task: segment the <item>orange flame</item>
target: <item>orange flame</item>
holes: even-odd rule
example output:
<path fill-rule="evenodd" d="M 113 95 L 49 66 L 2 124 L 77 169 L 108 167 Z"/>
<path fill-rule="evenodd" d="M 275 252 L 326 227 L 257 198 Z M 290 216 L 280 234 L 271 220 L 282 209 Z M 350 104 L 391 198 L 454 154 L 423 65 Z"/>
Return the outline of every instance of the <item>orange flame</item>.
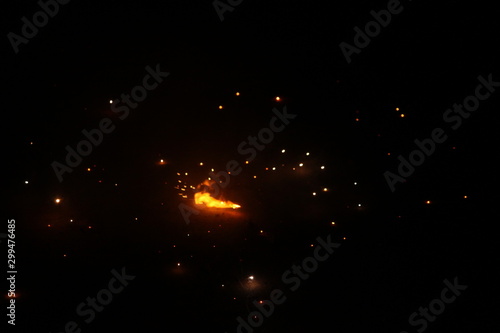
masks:
<path fill-rule="evenodd" d="M 230 201 L 225 201 L 217 199 L 211 196 L 211 195 L 205 188 L 208 186 L 212 186 L 213 182 L 212 183 L 207 180 L 198 186 L 199 192 L 195 193 L 195 204 L 199 205 L 204 204 L 208 207 L 213 208 L 228 208 L 237 209 L 241 207 L 241 206 L 237 204 Z"/>

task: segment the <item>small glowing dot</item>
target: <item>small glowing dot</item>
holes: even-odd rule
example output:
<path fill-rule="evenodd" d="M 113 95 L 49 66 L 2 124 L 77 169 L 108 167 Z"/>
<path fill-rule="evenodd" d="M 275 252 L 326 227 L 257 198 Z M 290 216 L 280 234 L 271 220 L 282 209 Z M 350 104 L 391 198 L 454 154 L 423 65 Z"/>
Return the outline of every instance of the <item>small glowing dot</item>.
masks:
<path fill-rule="evenodd" d="M 280 152 L 285 153 L 286 150 L 284 149 Z"/>
<path fill-rule="evenodd" d="M 405 114 L 401 114 L 400 117 L 403 118 L 405 117 Z"/>
<path fill-rule="evenodd" d="M 185 175 L 187 176 L 188 174 L 186 171 Z"/>
<path fill-rule="evenodd" d="M 178 268 L 181 264 L 179 263 L 177 263 Z"/>
<path fill-rule="evenodd" d="M 397 111 L 401 110 L 397 107 L 394 109 Z"/>
<path fill-rule="evenodd" d="M 270 169 L 266 167 L 265 169 L 266 171 Z"/>
<path fill-rule="evenodd" d="M 92 168 L 87 168 L 87 172 L 88 170 L 90 173 L 91 169 Z"/>
<path fill-rule="evenodd" d="M 361 207 L 363 205 L 359 204 L 358 203 L 358 207 Z"/>
<path fill-rule="evenodd" d="M 26 180 L 25 183 L 26 184 L 30 183 Z"/>
<path fill-rule="evenodd" d="M 92 229 L 92 226 L 88 226 L 88 229 Z"/>
<path fill-rule="evenodd" d="M 67 257 L 67 255 L 65 254 L 62 256 Z"/>
<path fill-rule="evenodd" d="M 251 280 L 254 280 L 254 276 L 252 275 L 253 276 L 249 276 L 250 281 Z"/>
<path fill-rule="evenodd" d="M 240 93 L 238 92 L 236 92 L 236 96 L 240 96 Z"/>
<path fill-rule="evenodd" d="M 48 223 L 48 227 L 51 227 L 50 223 L 49 225 Z"/>
<path fill-rule="evenodd" d="M 273 167 L 272 170 L 276 170 L 276 167 Z"/>
<path fill-rule="evenodd" d="M 33 142 L 30 142 L 30 145 L 33 145 Z"/>
<path fill-rule="evenodd" d="M 311 154 L 308 152 L 307 151 L 306 156 L 309 156 Z"/>
<path fill-rule="evenodd" d="M 161 158 L 160 163 L 164 163 L 164 160 L 162 159 Z"/>
<path fill-rule="evenodd" d="M 221 105 L 219 105 L 219 109 L 223 109 L 223 106 Z"/>
<path fill-rule="evenodd" d="M 202 166 L 203 166 L 203 162 L 200 162 L 199 165 Z"/>
<path fill-rule="evenodd" d="M 280 101 L 281 99 L 278 95 L 275 99 L 276 101 Z"/>
<path fill-rule="evenodd" d="M 469 197 L 466 195 L 465 194 L 464 199 L 467 199 Z"/>
<path fill-rule="evenodd" d="M 249 161 L 245 161 L 245 164 L 249 164 Z"/>
<path fill-rule="evenodd" d="M 255 179 L 258 177 L 255 175 L 252 177 Z"/>
<path fill-rule="evenodd" d="M 61 199 L 57 198 L 55 200 L 56 203 L 60 203 L 61 201 Z"/>
<path fill-rule="evenodd" d="M 313 192 L 312 195 L 315 196 L 316 196 L 316 192 Z"/>
<path fill-rule="evenodd" d="M 355 121 L 358 122 L 359 122 L 359 118 L 356 118 Z"/>
<path fill-rule="evenodd" d="M 291 169 L 293 169 L 295 172 L 296 168 L 295 167 Z"/>
<path fill-rule="evenodd" d="M 346 240 L 346 237 L 343 237 L 343 240 Z"/>
<path fill-rule="evenodd" d="M 112 104 L 113 102 L 113 100 L 109 100 L 109 103 Z"/>
<path fill-rule="evenodd" d="M 303 165 L 303 163 L 301 163 L 300 162 L 299 167 L 302 167 Z"/>
<path fill-rule="evenodd" d="M 325 166 L 321 166 L 321 169 L 325 169 Z"/>
<path fill-rule="evenodd" d="M 431 202 L 432 201 L 428 200 L 427 199 L 426 204 L 431 204 Z"/>
<path fill-rule="evenodd" d="M 70 223 L 74 222 L 73 221 L 73 219 L 70 219 Z"/>
<path fill-rule="evenodd" d="M 328 191 L 328 188 L 323 188 L 323 191 L 326 192 Z"/>
<path fill-rule="evenodd" d="M 332 225 L 335 225 L 335 222 L 331 222 Z"/>
<path fill-rule="evenodd" d="M 261 235 L 263 232 L 263 230 L 260 230 Z"/>
<path fill-rule="evenodd" d="M 357 182 L 354 182 L 354 185 L 357 185 Z"/>

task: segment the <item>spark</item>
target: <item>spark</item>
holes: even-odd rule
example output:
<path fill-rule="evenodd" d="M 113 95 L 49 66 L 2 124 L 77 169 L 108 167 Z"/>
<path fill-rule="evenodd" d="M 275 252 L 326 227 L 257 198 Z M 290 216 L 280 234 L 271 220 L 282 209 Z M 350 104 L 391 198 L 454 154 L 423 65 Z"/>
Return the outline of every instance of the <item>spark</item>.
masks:
<path fill-rule="evenodd" d="M 285 153 L 286 150 L 284 149 L 280 152 Z"/>

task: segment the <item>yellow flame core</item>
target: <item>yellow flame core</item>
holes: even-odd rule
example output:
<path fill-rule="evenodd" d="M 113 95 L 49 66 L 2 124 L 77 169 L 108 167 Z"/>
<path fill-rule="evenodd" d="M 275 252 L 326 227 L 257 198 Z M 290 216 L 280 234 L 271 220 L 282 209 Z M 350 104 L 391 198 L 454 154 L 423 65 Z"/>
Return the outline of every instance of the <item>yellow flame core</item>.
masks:
<path fill-rule="evenodd" d="M 199 193 L 195 193 L 195 203 L 198 204 L 204 204 L 208 207 L 215 208 L 231 208 L 236 209 L 241 207 L 241 206 L 230 201 L 222 201 L 214 198 L 210 196 L 210 193 L 202 192 L 197 192 Z"/>
<path fill-rule="evenodd" d="M 225 201 L 212 197 L 209 189 L 214 186 L 215 182 L 211 180 L 206 180 L 197 186 L 198 193 L 197 191 L 194 196 L 195 200 L 195 204 L 199 205 L 204 204 L 208 207 L 213 208 L 228 208 L 237 209 L 241 207 L 241 206 L 237 204 L 230 201 Z"/>

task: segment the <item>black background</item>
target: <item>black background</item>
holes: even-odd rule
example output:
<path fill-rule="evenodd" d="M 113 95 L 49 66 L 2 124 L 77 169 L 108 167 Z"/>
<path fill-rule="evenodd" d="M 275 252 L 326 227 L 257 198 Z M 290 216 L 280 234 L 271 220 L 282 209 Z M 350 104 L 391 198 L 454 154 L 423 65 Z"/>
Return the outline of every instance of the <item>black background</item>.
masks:
<path fill-rule="evenodd" d="M 311 242 L 330 234 L 343 245 L 306 281 L 255 331 L 264 332 L 417 332 L 408 323 L 408 316 L 440 295 L 444 279 L 457 279 L 469 288 L 427 327 L 427 332 L 496 332 L 498 311 L 497 208 L 498 92 L 493 93 L 455 132 L 441 119 L 445 110 L 474 92 L 479 74 L 500 81 L 498 62 L 498 15 L 494 4 L 417 1 L 402 1 L 403 9 L 348 65 L 339 47 L 340 42 L 353 43 L 355 25 L 361 28 L 372 19 L 369 11 L 385 9 L 388 2 L 309 3 L 296 1 L 244 1 L 220 21 L 211 1 L 73 1 L 59 8 L 59 13 L 15 54 L 6 36 L 2 45 L 2 91 L 4 188 L 7 200 L 4 219 L 16 219 L 17 299 L 16 327 L 9 330 L 20 332 L 60 332 L 70 319 L 81 323 L 82 332 L 137 331 L 236 332 L 238 315 L 247 318 L 253 299 L 266 299 L 273 288 L 287 289 L 280 274 L 312 253 Z M 186 226 L 177 207 L 181 201 L 173 187 L 177 172 L 190 172 L 189 182 L 195 185 L 207 177 L 206 169 L 197 167 L 201 161 L 222 171 L 228 159 L 245 160 L 235 150 L 239 143 L 269 124 L 273 107 L 284 107 L 297 116 L 229 186 L 226 195 L 242 205 L 245 218 L 235 220 L 226 216 L 194 217 Z M 95 128 L 103 116 L 112 118 L 117 128 L 60 184 L 51 167 L 53 160 L 64 161 L 66 144 L 74 147 L 82 139 L 81 130 Z M 396 172 L 399 153 L 406 157 L 415 147 L 413 140 L 427 138 L 435 127 L 444 127 L 449 138 L 392 194 L 382 174 L 387 170 Z M 76 306 L 108 285 L 112 270 L 123 267 L 137 278 L 87 325 L 75 313 Z M 109 110 L 109 102 L 142 82 L 146 66 L 157 66 L 171 75 L 122 121 Z M 4 3 L 1 20 L 2 32 L 20 34 L 23 16 L 30 18 L 40 8 L 34 0 Z M 263 169 L 281 163 L 288 165 L 304 161 L 314 169 L 298 177 L 290 171 L 271 176 Z M 252 273 L 266 285 L 254 293 L 245 294 L 238 285 Z M 326 186 L 333 190 L 312 199 L 312 190 Z M 186 271 L 178 275 L 173 267 L 179 260 Z M 164 167 L 155 164 L 161 157 L 169 162 Z M 64 198 L 61 206 L 53 203 L 57 196 Z M 303 155 L 312 152 L 308 162 Z"/>

